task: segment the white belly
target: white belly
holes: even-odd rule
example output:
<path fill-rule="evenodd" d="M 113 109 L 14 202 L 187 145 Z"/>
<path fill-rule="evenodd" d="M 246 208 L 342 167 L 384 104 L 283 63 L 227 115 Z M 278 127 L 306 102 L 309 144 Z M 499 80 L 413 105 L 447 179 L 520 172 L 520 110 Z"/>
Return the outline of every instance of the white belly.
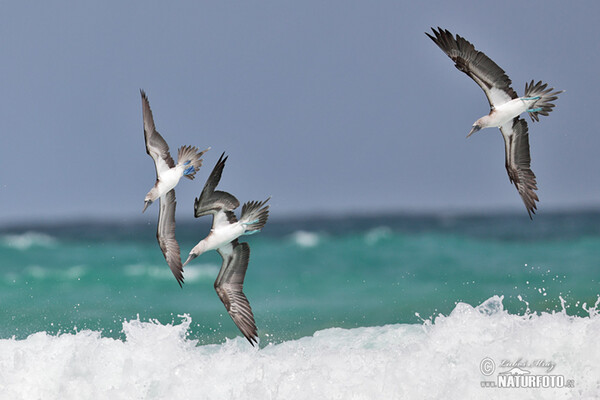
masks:
<path fill-rule="evenodd" d="M 497 107 L 491 115 L 491 121 L 490 126 L 499 127 L 510 121 L 524 112 L 532 106 L 535 102 L 535 100 L 522 100 L 521 98 L 517 98 L 510 101 Z"/>
<path fill-rule="evenodd" d="M 179 168 L 173 168 L 166 171 L 160 175 L 158 185 L 158 189 L 160 196 L 165 194 L 172 189 L 177 185 L 182 175 L 182 173 Z"/>
<path fill-rule="evenodd" d="M 206 244 L 207 248 L 204 251 L 215 250 L 227 244 L 236 239 L 244 233 L 245 229 L 243 225 L 239 223 L 223 225 L 214 230 L 212 230 L 209 236 L 206 240 Z"/>

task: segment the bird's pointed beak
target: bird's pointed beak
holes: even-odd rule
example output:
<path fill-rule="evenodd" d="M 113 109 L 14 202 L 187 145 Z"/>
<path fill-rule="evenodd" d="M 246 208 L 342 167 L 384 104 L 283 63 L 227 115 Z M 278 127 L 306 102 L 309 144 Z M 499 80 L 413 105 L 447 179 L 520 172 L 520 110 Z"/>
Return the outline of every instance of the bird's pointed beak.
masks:
<path fill-rule="evenodd" d="M 146 202 L 145 200 L 144 208 L 143 208 L 142 212 L 143 214 L 151 203 L 152 205 L 152 201 L 148 200 Z"/>
<path fill-rule="evenodd" d="M 467 136 L 467 138 L 471 136 L 474 133 L 479 132 L 477 131 L 481 130 L 481 126 L 477 125 L 473 125 L 472 129 L 471 130 Z"/>
<path fill-rule="evenodd" d="M 190 261 L 191 261 L 197 257 L 197 255 L 192 253 L 190 253 L 188 258 L 183 265 L 184 268 Z"/>

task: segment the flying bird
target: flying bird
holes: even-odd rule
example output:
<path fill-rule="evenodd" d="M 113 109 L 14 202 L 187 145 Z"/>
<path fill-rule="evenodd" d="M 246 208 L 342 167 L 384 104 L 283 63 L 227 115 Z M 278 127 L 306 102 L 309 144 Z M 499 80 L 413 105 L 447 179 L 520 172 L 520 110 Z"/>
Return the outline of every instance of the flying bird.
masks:
<path fill-rule="evenodd" d="M 533 122 L 539 120 L 539 115 L 548 116 L 555 105 L 551 103 L 562 91 L 555 91 L 542 81 L 526 83 L 524 96 L 520 98 L 511 86 L 511 80 L 499 66 L 482 52 L 476 50 L 470 42 L 458 35 L 454 36 L 447 30 L 442 30 L 438 26 L 438 30 L 432 29 L 434 35 L 425 34 L 430 38 L 455 62 L 455 67 L 469 76 L 482 88 L 490 104 L 490 113 L 478 119 L 473 125 L 467 137 L 484 128 L 495 127 L 500 128 L 505 144 L 505 166 L 507 170 L 510 182 L 515 185 L 526 207 L 530 218 L 537 208 L 535 202 L 540 200 L 536 194 L 537 184 L 535 175 L 530 168 L 530 157 L 527 122 L 519 116 L 526 111 Z"/>
<path fill-rule="evenodd" d="M 215 250 L 220 254 L 223 260 L 222 265 L 214 284 L 214 288 L 234 322 L 249 342 L 254 346 L 257 341 L 257 329 L 252 311 L 248 300 L 243 291 L 243 284 L 249 261 L 250 251 L 248 243 L 238 241 L 239 236 L 253 234 L 259 232 L 267 222 L 269 205 L 264 206 L 269 199 L 261 202 L 255 201 L 248 202 L 243 205 L 239 221 L 232 211 L 239 206 L 239 201 L 232 195 L 226 192 L 215 190 L 220 180 L 227 157 L 223 153 L 215 166 L 208 179 L 199 198 L 195 198 L 194 213 L 196 218 L 206 215 L 213 215 L 212 227 L 208 236 L 199 242 L 190 252 L 184 266 L 204 252 Z"/>
<path fill-rule="evenodd" d="M 157 239 L 162 252 L 174 276 L 181 287 L 184 279 L 179 245 L 175 237 L 175 214 L 176 204 L 174 187 L 178 184 L 179 180 L 183 176 L 189 179 L 194 179 L 195 174 L 202 165 L 202 155 L 209 149 L 199 152 L 196 147 L 188 146 L 181 146 L 178 151 L 178 163 L 175 164 L 169 152 L 169 148 L 166 142 L 156 129 L 154 123 L 148 99 L 144 91 L 140 90 L 142 101 L 143 120 L 146 151 L 154 161 L 157 178 L 155 184 L 145 197 L 143 212 L 158 198 L 160 206 L 157 229 Z"/>

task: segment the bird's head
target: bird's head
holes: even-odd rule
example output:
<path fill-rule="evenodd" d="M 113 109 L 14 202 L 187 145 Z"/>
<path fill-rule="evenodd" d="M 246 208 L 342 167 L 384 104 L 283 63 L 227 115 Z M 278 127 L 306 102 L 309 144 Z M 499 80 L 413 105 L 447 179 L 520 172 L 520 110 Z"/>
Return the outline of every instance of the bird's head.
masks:
<path fill-rule="evenodd" d="M 193 252 L 194 251 L 190 252 L 188 257 L 186 261 L 184 262 L 183 267 L 184 267 L 191 261 L 197 257 L 198 257 L 199 254 L 195 253 Z"/>
<path fill-rule="evenodd" d="M 473 123 L 472 128 L 467 137 L 468 139 L 468 137 L 484 128 L 491 127 L 489 126 L 494 126 L 493 123 L 492 119 L 490 115 L 487 115 L 480 118 L 476 121 Z"/>
<path fill-rule="evenodd" d="M 144 207 L 142 213 L 146 212 L 145 211 L 148 207 L 149 206 L 153 203 L 153 201 L 148 199 L 145 199 L 144 203 Z"/>
<path fill-rule="evenodd" d="M 184 266 L 188 264 L 188 263 L 196 258 L 205 252 L 205 244 L 204 240 L 198 243 L 190 252 L 188 258 L 183 265 Z"/>
<path fill-rule="evenodd" d="M 479 120 L 473 124 L 472 128 L 467 136 L 467 138 L 472 135 L 472 134 L 477 132 L 482 129 L 482 127 L 479 123 Z"/>
<path fill-rule="evenodd" d="M 157 188 L 155 185 L 146 195 L 144 199 L 145 204 L 142 212 L 143 212 L 159 197 L 159 193 Z"/>

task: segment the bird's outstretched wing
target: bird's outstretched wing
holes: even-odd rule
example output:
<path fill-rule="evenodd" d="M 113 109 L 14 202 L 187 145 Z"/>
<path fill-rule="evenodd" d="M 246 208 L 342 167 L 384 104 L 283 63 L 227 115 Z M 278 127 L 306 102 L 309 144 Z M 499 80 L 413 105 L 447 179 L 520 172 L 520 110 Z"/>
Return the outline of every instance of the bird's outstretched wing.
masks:
<path fill-rule="evenodd" d="M 223 152 L 208 178 L 202 191 L 200 197 L 195 199 L 194 208 L 194 214 L 196 218 L 204 215 L 215 214 L 220 210 L 227 211 L 231 211 L 239 206 L 239 201 L 232 195 L 226 192 L 215 190 L 221 178 L 225 163 L 228 157 L 225 157 Z"/>
<path fill-rule="evenodd" d="M 426 33 L 455 63 L 456 68 L 468 75 L 483 89 L 492 109 L 498 106 L 518 97 L 516 93 L 511 86 L 511 81 L 503 69 L 482 52 L 476 50 L 470 42 L 458 35 L 455 37 L 447 30 L 443 30 L 438 27 L 438 31 L 432 28 L 434 36 Z"/>
<path fill-rule="evenodd" d="M 184 280 L 182 263 L 180 253 L 180 248 L 175 236 L 175 211 L 176 207 L 175 192 L 173 189 L 160 198 L 160 208 L 157 229 L 157 240 L 165 258 L 172 272 L 181 287 Z"/>
<path fill-rule="evenodd" d="M 165 171 L 176 166 L 169 152 L 169 148 L 165 140 L 156 130 L 153 119 L 152 113 L 147 96 L 143 90 L 140 90 L 142 101 L 143 118 L 146 149 L 147 153 L 153 158 L 155 165 L 157 177 Z"/>
<path fill-rule="evenodd" d="M 240 244 L 237 239 L 227 245 L 217 250 L 223 259 L 223 263 L 214 285 L 216 292 L 223 303 L 234 322 L 246 338 L 253 346 L 258 342 L 257 329 L 252 311 L 248 300 L 243 292 L 243 284 L 249 260 L 250 250 L 248 244 L 244 242 Z"/>
<path fill-rule="evenodd" d="M 536 206 L 536 202 L 540 200 L 535 192 L 538 189 L 535 175 L 530 168 L 530 153 L 528 137 L 528 127 L 525 120 L 518 117 L 500 127 L 505 143 L 505 164 L 510 181 L 515 185 L 526 207 L 530 217 L 535 214 Z"/>

